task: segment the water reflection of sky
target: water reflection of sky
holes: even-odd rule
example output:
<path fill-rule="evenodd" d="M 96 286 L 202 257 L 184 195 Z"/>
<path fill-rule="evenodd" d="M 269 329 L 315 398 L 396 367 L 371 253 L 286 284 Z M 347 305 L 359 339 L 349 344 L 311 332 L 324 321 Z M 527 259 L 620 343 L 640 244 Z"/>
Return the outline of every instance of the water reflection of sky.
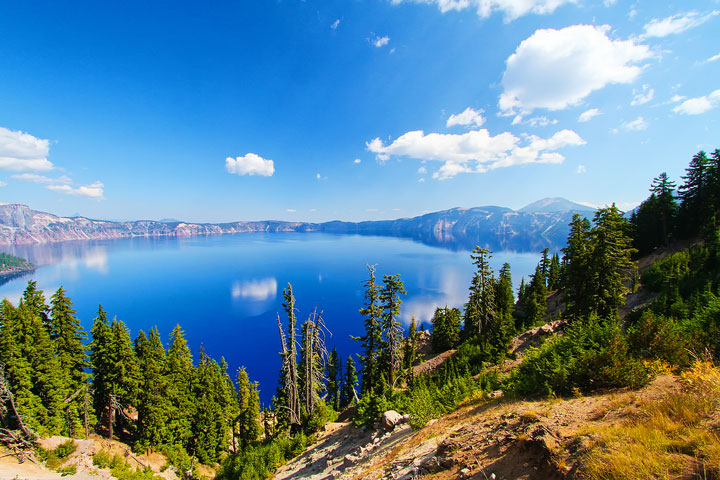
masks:
<path fill-rule="evenodd" d="M 403 298 L 401 319 L 406 326 L 413 315 L 421 322 L 428 322 L 438 306 L 462 307 L 466 300 L 473 269 L 468 252 L 448 250 L 390 237 L 296 233 L 267 234 L 266 233 L 186 238 L 140 238 L 109 241 L 70 242 L 46 245 L 20 246 L 5 250 L 25 257 L 40 267 L 35 272 L 0 286 L 0 298 L 5 297 L 17 304 L 28 279 L 36 280 L 48 299 L 61 284 L 68 291 L 84 327 L 89 330 L 100 302 L 111 318 L 115 316 L 127 324 L 133 335 L 157 325 L 165 341 L 176 323 L 182 325 L 195 355 L 202 343 L 207 353 L 215 358 L 225 357 L 233 372 L 241 365 L 246 365 L 253 380 L 260 380 L 263 400 L 267 402 L 274 392 L 279 366 L 276 314 L 282 312 L 282 290 L 291 282 L 297 301 L 297 319 L 302 322 L 317 306 L 332 333 L 328 341 L 344 358 L 360 349 L 350 336 L 362 334 L 363 323 L 358 311 L 363 305 L 363 283 L 368 277 L 367 265 L 375 265 L 379 284 L 383 275 L 400 274 L 408 293 Z M 540 254 L 496 252 L 490 262 L 497 272 L 505 261 L 511 264 L 515 284 L 534 270 Z"/>

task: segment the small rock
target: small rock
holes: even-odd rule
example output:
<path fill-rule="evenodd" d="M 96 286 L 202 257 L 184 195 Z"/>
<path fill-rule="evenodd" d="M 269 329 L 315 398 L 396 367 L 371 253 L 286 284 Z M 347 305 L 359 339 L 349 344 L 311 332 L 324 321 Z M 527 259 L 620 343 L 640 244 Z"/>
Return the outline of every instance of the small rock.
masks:
<path fill-rule="evenodd" d="M 463 476 L 461 477 L 468 477 L 470 474 L 470 469 L 468 468 L 462 468 L 459 473 Z"/>
<path fill-rule="evenodd" d="M 390 410 L 385 412 L 382 416 L 381 420 L 381 424 L 383 428 L 386 432 L 392 431 L 397 424 L 402 423 L 402 417 L 399 413 L 394 410 Z"/>
<path fill-rule="evenodd" d="M 501 390 L 497 390 L 492 392 L 488 395 L 488 398 L 492 399 L 496 399 L 504 397 L 503 396 L 503 391 Z"/>
<path fill-rule="evenodd" d="M 346 455 L 343 460 L 343 465 L 345 468 L 349 468 L 356 465 L 359 460 L 360 459 L 356 456 L 352 455 Z"/>

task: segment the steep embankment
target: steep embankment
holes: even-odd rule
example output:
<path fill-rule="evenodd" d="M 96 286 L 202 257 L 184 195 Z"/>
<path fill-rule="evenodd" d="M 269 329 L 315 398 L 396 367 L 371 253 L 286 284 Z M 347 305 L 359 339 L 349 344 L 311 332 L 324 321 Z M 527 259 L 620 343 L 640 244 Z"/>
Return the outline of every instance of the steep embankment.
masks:
<path fill-rule="evenodd" d="M 660 375 L 647 387 L 639 391 L 617 391 L 579 398 L 532 401 L 506 401 L 502 399 L 475 398 L 464 402 L 459 409 L 414 432 L 406 425 L 396 427 L 394 431 L 353 429 L 349 424 L 329 424 L 314 445 L 278 471 L 274 480 L 342 478 L 364 480 L 388 478 L 397 479 L 427 478 L 448 479 L 452 478 L 543 479 L 569 478 L 578 473 L 587 454 L 596 448 L 609 446 L 603 433 L 618 428 L 644 415 L 649 408 L 680 394 L 680 383 L 675 376 Z M 683 460 L 690 462 L 692 455 L 688 452 Z"/>
<path fill-rule="evenodd" d="M 60 217 L 47 213 L 35 211 L 25 205 L 14 203 L 0 204 L 0 245 L 47 243 L 70 240 L 94 240 L 133 237 L 190 236 L 255 232 L 318 232 L 391 236 L 409 238 L 433 245 L 451 244 L 459 248 L 472 248 L 476 245 L 486 245 L 496 250 L 507 249 L 526 251 L 539 251 L 546 247 L 552 248 L 564 242 L 568 232 L 568 225 L 574 211 L 516 211 L 501 207 L 457 208 L 428 214 L 416 217 L 382 221 L 346 222 L 337 221 L 322 223 L 270 221 L 215 223 L 165 222 L 146 220 L 123 222 L 90 219 L 82 217 Z"/>

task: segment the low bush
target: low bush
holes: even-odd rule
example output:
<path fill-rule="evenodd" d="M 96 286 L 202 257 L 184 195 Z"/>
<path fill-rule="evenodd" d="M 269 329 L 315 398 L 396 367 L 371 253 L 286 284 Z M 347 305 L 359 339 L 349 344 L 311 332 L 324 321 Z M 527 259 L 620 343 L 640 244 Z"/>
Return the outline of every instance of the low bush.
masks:
<path fill-rule="evenodd" d="M 507 394 L 524 396 L 531 395 L 549 396 L 556 395 L 572 395 L 574 391 L 588 392 L 604 388 L 628 387 L 638 388 L 647 384 L 650 379 L 650 373 L 644 363 L 630 354 L 617 319 L 600 319 L 595 315 L 570 326 L 564 336 L 557 336 L 540 347 L 528 350 L 523 362 L 513 373 L 503 386 Z"/>

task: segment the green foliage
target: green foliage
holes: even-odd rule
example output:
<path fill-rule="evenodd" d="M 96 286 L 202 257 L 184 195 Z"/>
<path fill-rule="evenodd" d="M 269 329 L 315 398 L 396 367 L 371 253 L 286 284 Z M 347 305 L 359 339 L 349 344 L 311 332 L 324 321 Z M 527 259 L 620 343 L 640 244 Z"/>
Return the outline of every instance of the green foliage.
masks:
<path fill-rule="evenodd" d="M 300 432 L 293 437 L 279 436 L 263 443 L 254 445 L 242 450 L 236 454 L 230 456 L 222 462 L 221 467 L 216 476 L 216 480 L 263 480 L 272 476 L 277 468 L 303 451 L 308 444 L 308 438 Z"/>
<path fill-rule="evenodd" d="M 358 311 L 364 318 L 365 335 L 360 337 L 352 337 L 356 340 L 361 342 L 361 346 L 362 352 L 360 356 L 360 362 L 362 377 L 361 393 L 363 393 L 374 390 L 378 385 L 380 377 L 378 362 L 378 358 L 382 347 L 381 328 L 381 318 L 382 312 L 380 304 L 379 291 L 375 279 L 375 267 L 368 265 L 369 279 L 364 282 L 365 290 L 365 306 Z"/>
<path fill-rule="evenodd" d="M 37 452 L 46 464 L 49 469 L 58 471 L 58 472 L 62 473 L 62 465 L 65 461 L 77 448 L 77 446 L 73 440 L 70 439 L 62 443 L 52 450 L 47 450 L 41 447 L 37 447 Z"/>
<path fill-rule="evenodd" d="M 236 380 L 238 413 L 236 422 L 238 435 L 240 441 L 240 445 L 245 448 L 256 442 L 261 433 L 260 416 L 260 405 L 258 388 L 257 383 L 250 383 L 249 379 L 244 367 L 242 367 L 238 370 Z"/>
<path fill-rule="evenodd" d="M 446 308 L 437 308 L 432 320 L 431 344 L 434 352 L 439 353 L 454 348 L 459 344 L 461 332 L 460 328 L 461 318 L 461 313 L 459 309 L 455 308 Z"/>
<path fill-rule="evenodd" d="M 344 410 L 356 400 L 357 392 L 358 376 L 352 356 L 349 356 L 346 362 L 346 371 L 343 380 L 343 384 L 341 392 L 340 406 L 340 410 Z"/>
<path fill-rule="evenodd" d="M 384 340 L 382 344 L 385 348 L 380 352 L 381 362 L 380 370 L 387 381 L 387 385 L 391 388 L 395 387 L 396 372 L 401 360 L 401 350 L 403 331 L 399 322 L 400 308 L 402 301 L 399 296 L 406 294 L 400 275 L 383 275 L 383 285 L 379 292 L 381 307 L 381 328 Z"/>
<path fill-rule="evenodd" d="M 381 393 L 370 392 L 363 394 L 357 405 L 357 409 L 353 421 L 356 427 L 367 426 L 371 426 L 380 419 L 380 417 L 384 412 L 393 408 L 393 402 L 387 397 L 392 395 L 390 394 Z"/>
<path fill-rule="evenodd" d="M 531 349 L 526 354 L 524 361 L 513 373 L 504 387 L 508 393 L 518 395 L 571 395 L 576 388 L 583 392 L 588 392 L 603 388 L 625 387 L 638 388 L 648 383 L 650 379 L 649 373 L 641 361 L 631 356 L 617 320 L 605 320 L 593 315 L 586 319 L 577 321 L 570 326 L 564 336 L 557 336 L 540 347 Z"/>
<path fill-rule="evenodd" d="M 101 450 L 93 456 L 93 464 L 100 468 L 109 468 L 112 476 L 119 480 L 162 480 L 162 477 L 156 476 L 149 467 L 145 469 L 137 469 L 130 466 L 120 454 L 112 455 L 105 450 Z"/>

